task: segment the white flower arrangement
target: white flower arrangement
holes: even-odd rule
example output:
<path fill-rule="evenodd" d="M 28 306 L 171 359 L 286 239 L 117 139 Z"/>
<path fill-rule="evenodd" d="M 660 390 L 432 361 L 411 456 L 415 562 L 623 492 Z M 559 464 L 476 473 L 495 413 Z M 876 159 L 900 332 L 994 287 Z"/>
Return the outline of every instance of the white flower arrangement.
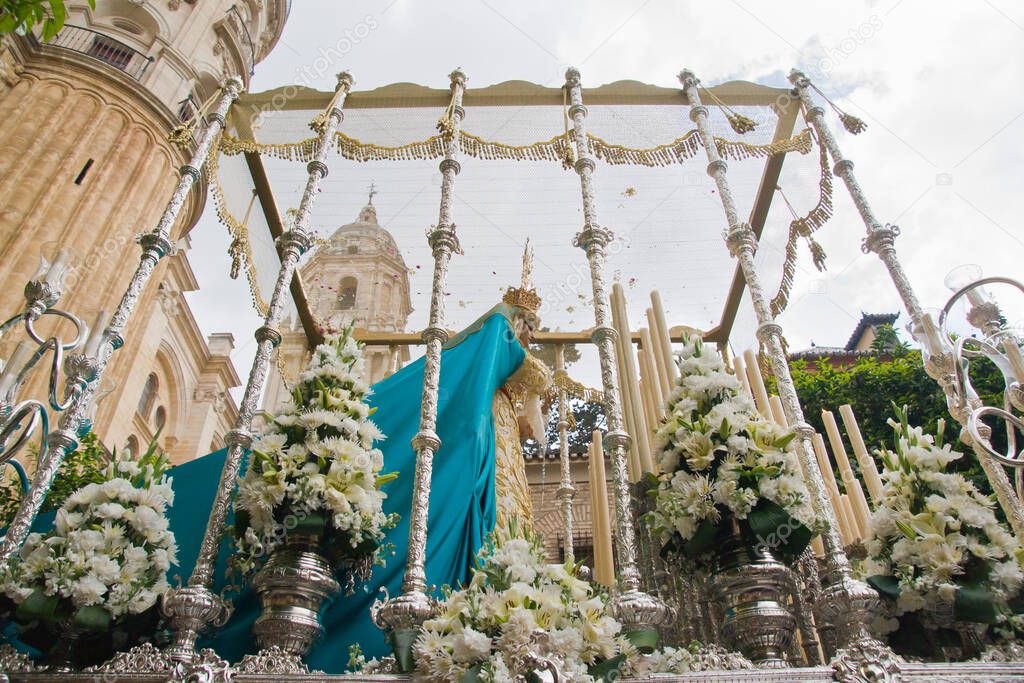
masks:
<path fill-rule="evenodd" d="M 236 522 L 237 566 L 245 573 L 252 571 L 258 562 L 286 542 L 290 531 L 330 537 L 331 551 L 344 559 L 382 561 L 384 531 L 394 526 L 398 515 L 385 515 L 381 507 L 385 496 L 380 487 L 398 475 L 379 476 L 384 458 L 373 442 L 386 438 L 370 418 L 374 411 L 365 402 L 371 391 L 362 378 L 363 362 L 359 344 L 354 339 L 351 325 L 318 344 L 308 367 L 299 375 L 289 398 L 253 444 L 251 464 L 240 480 L 235 505 Z"/>
<path fill-rule="evenodd" d="M 1024 551 L 995 515 L 995 503 L 958 472 L 946 470 L 948 465 L 964 456 L 943 442 L 942 425 L 936 437 L 908 424 L 906 407 L 896 411 L 900 421 L 888 420 L 894 431 L 894 449 L 877 451 L 884 465 L 882 499 L 872 516 L 866 546 L 867 558 L 857 564 L 858 573 L 883 594 L 894 598 L 894 615 L 935 610 L 938 604 L 954 610 L 957 620 L 994 623 L 1005 636 L 1024 631 L 1024 618 L 1014 614 L 1008 603 L 1018 596 L 1024 583 Z M 896 619 L 885 619 L 874 625 L 881 632 L 893 632 L 898 626 Z"/>
<path fill-rule="evenodd" d="M 657 538 L 672 550 L 683 551 L 696 536 L 702 548 L 712 545 L 713 532 L 730 517 L 749 526 L 759 541 L 770 548 L 780 546 L 791 554 L 800 551 L 813 533 L 823 530 L 825 523 L 812 506 L 793 442 L 795 433 L 763 418 L 756 410 L 751 400 L 740 392 L 740 385 L 716 352 L 706 349 L 699 338 L 685 339 L 676 360 L 681 376 L 667 400 L 667 416 L 656 432 L 655 445 L 662 473 L 649 495 L 654 496 L 654 509 L 644 517 Z M 780 528 L 778 507 L 789 517 Z M 766 502 L 778 506 L 768 515 Z M 700 554 L 701 549 L 692 549 L 694 555 Z"/>
<path fill-rule="evenodd" d="M 476 680 L 494 683 L 519 680 L 537 669 L 533 654 L 550 659 L 569 681 L 605 680 L 635 650 L 621 633 L 621 624 L 608 613 L 605 594 L 576 576 L 576 565 L 545 564 L 538 537 L 496 536 L 481 550 L 479 564 L 469 585 L 461 590 L 446 590 L 437 616 L 425 622 L 413 649 L 417 672 L 430 681 Z"/>
<path fill-rule="evenodd" d="M 53 621 L 70 618 L 80 626 L 94 630 L 104 630 L 128 616 L 142 614 L 154 606 L 159 596 L 169 588 L 166 575 L 172 564 L 176 564 L 177 547 L 165 513 L 174 497 L 170 479 L 163 475 L 169 465 L 166 457 L 152 448 L 137 462 L 125 450 L 121 456 L 115 451 L 101 482 L 88 484 L 74 492 L 56 512 L 54 529 L 45 534 L 31 533 L 20 551 L 20 561 L 11 563 L 6 572 L 0 575 L 0 590 L 17 605 L 19 620 L 38 619 Z"/>

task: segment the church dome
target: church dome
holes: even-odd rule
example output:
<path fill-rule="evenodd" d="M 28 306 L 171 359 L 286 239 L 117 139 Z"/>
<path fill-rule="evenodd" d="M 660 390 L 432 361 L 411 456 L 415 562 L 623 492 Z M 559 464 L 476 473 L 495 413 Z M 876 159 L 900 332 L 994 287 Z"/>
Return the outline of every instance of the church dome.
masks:
<path fill-rule="evenodd" d="M 361 209 L 356 221 L 339 227 L 330 237 L 331 251 L 340 251 L 352 254 L 361 253 L 388 253 L 404 263 L 393 236 L 385 229 L 379 225 L 375 208 L 371 202 Z"/>

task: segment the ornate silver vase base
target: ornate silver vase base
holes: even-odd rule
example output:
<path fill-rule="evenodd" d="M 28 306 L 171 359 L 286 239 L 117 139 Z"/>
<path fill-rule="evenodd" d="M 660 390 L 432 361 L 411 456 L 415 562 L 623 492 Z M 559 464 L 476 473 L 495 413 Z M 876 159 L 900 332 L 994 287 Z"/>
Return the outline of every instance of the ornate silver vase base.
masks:
<path fill-rule="evenodd" d="M 262 613 L 253 626 L 253 633 L 260 650 L 276 647 L 287 653 L 304 656 L 321 634 L 320 610 L 326 600 L 338 593 L 340 587 L 327 560 L 314 549 L 312 543 L 294 542 L 274 552 L 266 565 L 256 573 L 252 584 L 261 601 Z"/>

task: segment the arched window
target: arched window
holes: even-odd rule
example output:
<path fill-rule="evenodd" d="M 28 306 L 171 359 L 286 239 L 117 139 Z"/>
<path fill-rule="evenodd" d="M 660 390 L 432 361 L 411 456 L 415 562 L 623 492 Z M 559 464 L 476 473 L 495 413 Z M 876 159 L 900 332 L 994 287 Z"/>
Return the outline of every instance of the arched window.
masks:
<path fill-rule="evenodd" d="M 159 386 L 159 381 L 155 373 L 151 373 L 148 377 L 138 403 L 138 413 L 144 418 L 148 418 L 150 412 L 154 404 Z"/>
<path fill-rule="evenodd" d="M 342 279 L 340 285 L 339 292 L 340 292 L 338 305 L 340 310 L 349 310 L 355 307 L 357 290 L 357 280 L 353 277 L 349 276 Z"/>
<path fill-rule="evenodd" d="M 138 458 L 140 454 L 139 449 L 139 442 L 136 436 L 133 435 L 129 436 L 125 445 L 125 449 L 130 456 L 134 458 Z"/>
<path fill-rule="evenodd" d="M 156 410 L 154 416 L 154 425 L 157 430 L 161 430 L 166 424 L 167 412 L 164 406 L 159 406 Z"/>

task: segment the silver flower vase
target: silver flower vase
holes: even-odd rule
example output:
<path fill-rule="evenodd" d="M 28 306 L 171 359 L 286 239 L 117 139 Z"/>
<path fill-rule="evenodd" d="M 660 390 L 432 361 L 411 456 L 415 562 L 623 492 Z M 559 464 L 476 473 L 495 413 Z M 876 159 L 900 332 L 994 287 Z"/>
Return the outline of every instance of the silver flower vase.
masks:
<path fill-rule="evenodd" d="M 712 588 L 724 611 L 719 632 L 722 643 L 730 649 L 738 651 L 758 666 L 765 668 L 781 668 L 789 666 L 785 657 L 795 636 L 796 618 L 787 606 L 791 583 L 788 568 L 776 559 L 767 548 L 747 541 L 735 533 L 725 538 L 716 551 L 715 566 L 711 580 Z"/>
<path fill-rule="evenodd" d="M 340 586 L 334 575 L 332 567 L 319 551 L 319 538 L 290 536 L 287 544 L 273 552 L 269 560 L 254 576 L 252 584 L 261 601 L 261 614 L 253 626 L 253 634 L 261 650 L 276 646 L 292 654 L 304 656 L 322 633 L 320 611 L 325 601 L 339 592 Z"/>

